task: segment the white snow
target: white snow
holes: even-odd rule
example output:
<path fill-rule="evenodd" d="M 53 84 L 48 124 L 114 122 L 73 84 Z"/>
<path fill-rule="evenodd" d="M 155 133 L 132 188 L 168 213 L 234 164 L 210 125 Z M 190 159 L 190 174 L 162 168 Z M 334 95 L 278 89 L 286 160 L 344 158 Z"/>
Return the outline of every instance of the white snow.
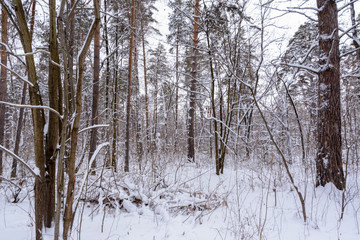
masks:
<path fill-rule="evenodd" d="M 360 200 L 355 173 L 349 175 L 344 218 L 340 221 L 342 192 L 337 190 L 330 183 L 324 187 L 314 188 L 311 177 L 302 173 L 301 166 L 291 166 L 297 173 L 295 177 L 300 189 L 306 196 L 306 208 L 308 219 L 305 224 L 302 219 L 301 207 L 296 194 L 291 188 L 288 180 L 279 167 L 271 171 L 268 167 L 252 165 L 248 163 L 240 163 L 236 171 L 233 167 L 226 168 L 223 175 L 217 177 L 212 166 L 204 165 L 200 168 L 193 164 L 168 164 L 162 169 L 164 174 L 154 182 L 143 174 L 131 173 L 133 174 L 115 173 L 116 181 L 110 172 L 104 172 L 102 190 L 95 191 L 100 194 L 99 200 L 104 202 L 98 205 L 80 202 L 80 205 L 85 204 L 84 212 L 77 210 L 71 239 L 122 239 L 126 240 L 149 239 L 197 240 L 222 239 L 236 240 L 241 239 L 253 239 L 286 240 L 290 239 L 327 240 L 360 240 L 359 221 Z M 6 193 L 0 195 L 0 239 L 34 239 L 34 224 L 33 193 L 22 192 L 24 197 L 20 203 L 10 203 L 7 196 L 11 195 L 10 186 L 3 184 L 0 191 Z M 123 199 L 120 205 L 112 207 L 105 202 L 108 197 Z M 44 239 L 48 240 L 53 239 L 53 228 L 45 230 Z M 89 176 L 89 182 L 95 183 L 97 176 Z M 83 215 L 80 233 L 80 215 Z"/>

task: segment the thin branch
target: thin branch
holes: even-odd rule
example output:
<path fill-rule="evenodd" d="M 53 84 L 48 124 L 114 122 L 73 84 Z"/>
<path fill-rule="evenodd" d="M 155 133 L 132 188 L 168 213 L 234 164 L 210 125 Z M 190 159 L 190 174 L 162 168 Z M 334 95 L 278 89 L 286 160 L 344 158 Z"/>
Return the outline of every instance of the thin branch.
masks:
<path fill-rule="evenodd" d="M 9 71 L 21 80 L 25 82 L 32 87 L 34 87 L 34 85 L 26 79 L 25 78 L 21 76 L 13 70 L 7 67 L 7 66 L 0 62 L 0 66 L 4 67 L 5 69 Z"/>
<path fill-rule="evenodd" d="M 0 176 L 0 181 L 3 180 L 13 185 L 19 189 L 22 189 L 19 185 L 8 179 L 2 176 Z"/>
<path fill-rule="evenodd" d="M 107 124 L 100 124 L 98 125 L 94 125 L 83 129 L 79 130 L 79 133 L 81 133 L 88 130 L 95 128 L 108 127 L 111 125 Z"/>
<path fill-rule="evenodd" d="M 344 35 L 348 35 L 348 33 L 352 30 L 358 28 L 356 27 L 360 25 L 360 22 L 354 25 L 348 29 L 346 30 L 344 30 L 340 28 L 338 29 L 343 32 L 340 36 L 339 34 L 339 39 L 341 39 Z M 359 39 L 355 38 L 355 40 L 353 36 L 349 36 L 350 38 L 358 42 L 358 43 L 360 46 Z"/>
<path fill-rule="evenodd" d="M 1 150 L 12 156 L 12 157 L 18 161 L 22 164 L 24 165 L 24 167 L 28 169 L 33 176 L 39 178 L 41 182 L 41 178 L 38 171 L 38 173 L 35 171 L 37 171 L 36 169 L 34 170 L 22 159 L 14 153 L 6 148 L 4 146 L 0 145 L 0 150 Z"/>
<path fill-rule="evenodd" d="M 17 108 L 21 108 L 38 109 L 43 109 L 48 110 L 54 113 L 62 120 L 63 116 L 57 111 L 54 109 L 47 106 L 33 105 L 29 105 L 15 104 L 7 102 L 1 101 L 0 100 L 0 104 L 2 104 Z"/>
<path fill-rule="evenodd" d="M 359 0 L 353 0 L 347 3 L 343 6 L 342 5 L 339 9 L 338 7 L 338 12 L 342 11 L 344 9 L 350 5 L 358 1 Z"/>
<path fill-rule="evenodd" d="M 279 64 L 284 65 L 286 66 L 298 68 L 306 70 L 316 74 L 317 74 L 321 71 L 319 69 L 315 69 L 307 66 L 295 64 L 289 63 L 281 63 Z"/>

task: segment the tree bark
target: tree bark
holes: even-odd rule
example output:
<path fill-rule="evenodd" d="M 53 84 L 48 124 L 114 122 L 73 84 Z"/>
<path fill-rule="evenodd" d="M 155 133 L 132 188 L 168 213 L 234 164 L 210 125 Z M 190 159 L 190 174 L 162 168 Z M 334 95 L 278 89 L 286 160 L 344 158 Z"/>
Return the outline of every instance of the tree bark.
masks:
<path fill-rule="evenodd" d="M 316 185 L 324 186 L 331 181 L 339 190 L 343 190 L 345 185 L 344 172 L 343 174 L 341 147 L 341 126 L 340 93 L 340 63 L 339 44 L 338 27 L 337 6 L 335 1 L 323 0 L 317 0 L 317 6 L 319 10 L 318 17 L 319 34 L 320 60 L 321 69 L 318 75 L 319 79 L 318 86 L 318 95 L 317 138 L 318 150 L 316 160 L 316 168 L 317 172 Z"/>
<path fill-rule="evenodd" d="M 197 62 L 198 48 L 198 35 L 199 13 L 199 0 L 195 0 L 194 9 L 193 33 L 193 43 L 192 56 L 191 71 L 190 90 L 190 94 L 188 114 L 188 150 L 187 157 L 189 162 L 195 162 L 195 145 L 194 141 L 195 135 L 195 119 L 196 97 L 196 90 L 197 80 L 198 66 Z"/>
<path fill-rule="evenodd" d="M 142 28 L 142 40 L 143 56 L 144 74 L 144 79 L 145 97 L 145 119 L 146 131 L 147 147 L 149 143 L 149 118 L 148 99 L 148 95 L 147 78 L 146 59 L 145 39 L 144 35 L 146 34 Z"/>
<path fill-rule="evenodd" d="M 52 112 L 49 113 L 48 130 L 46 134 L 46 144 L 45 151 L 46 163 L 45 170 L 47 174 L 45 176 L 45 197 L 44 201 L 45 205 L 45 209 L 44 222 L 46 227 L 50 228 L 54 217 L 55 207 L 55 194 L 56 162 L 56 150 L 59 142 L 60 126 L 60 122 L 58 116 Z M 50 107 L 61 113 L 62 111 L 62 101 L 59 86 L 61 81 L 60 78 L 60 68 L 52 63 L 52 61 L 58 64 L 60 63 L 59 56 L 57 39 L 56 20 L 56 0 L 49 0 L 50 26 L 50 33 L 49 50 L 50 54 L 49 65 L 48 90 L 49 94 L 49 101 Z"/>
<path fill-rule="evenodd" d="M 35 178 L 35 217 L 36 239 L 38 240 L 42 239 L 42 235 L 43 219 L 45 210 L 44 203 L 44 187 L 45 165 L 44 142 L 44 133 L 45 117 L 42 109 L 32 109 L 33 130 L 34 136 L 34 142 L 35 164 L 41 178 Z M 16 15 L 18 27 L 22 45 L 25 53 L 32 53 L 31 35 L 27 25 L 25 14 L 21 0 L 14 0 L 14 8 Z M 31 105 L 42 105 L 42 102 L 38 85 L 37 80 L 34 56 L 30 54 L 25 56 L 28 75 L 28 79 L 34 85 L 29 90 Z"/>
<path fill-rule="evenodd" d="M 5 67 L 1 66 L 0 81 L 0 101 L 6 101 L 7 99 L 7 71 Z M 7 14 L 4 8 L 2 6 L 1 15 L 1 42 L 5 44 L 7 44 L 8 40 L 8 32 L 7 34 L 8 29 L 7 24 L 8 26 L 8 19 Z M 4 145 L 5 125 L 5 119 L 6 107 L 3 103 L 0 106 L 0 145 Z M 7 66 L 7 57 L 6 48 L 3 46 L 1 46 L 1 63 L 6 66 Z M 3 153 L 1 150 L 0 155 L 0 176 L 2 176 L 3 172 Z M 1 183 L 1 178 L 0 181 Z"/>
<path fill-rule="evenodd" d="M 15 154 L 18 155 L 19 148 L 21 135 L 23 123 L 24 115 L 24 108 L 20 108 L 19 116 L 17 125 L 17 129 L 15 142 L 14 151 Z M 32 6 L 31 16 L 30 25 L 30 31 L 31 39 L 33 39 L 33 32 L 35 19 L 36 5 L 37 1 L 33 1 Z M 13 159 L 11 173 L 11 178 L 16 178 L 17 174 L 17 161 L 14 157 Z M 24 83 L 23 88 L 21 102 L 22 106 L 23 105 L 25 104 L 26 97 L 27 83 Z"/>
<path fill-rule="evenodd" d="M 92 114 L 91 125 L 96 125 L 98 122 L 98 110 L 99 88 L 99 83 L 100 77 L 99 79 L 100 67 L 100 24 L 98 24 L 98 25 L 95 32 L 94 39 L 94 61 L 93 82 L 92 107 Z M 93 128 L 91 130 L 90 143 L 89 162 L 97 146 L 97 128 Z M 92 162 L 91 169 L 95 170 L 96 166 L 96 162 L 95 160 Z M 91 173 L 95 173 L 94 171 Z"/>
<path fill-rule="evenodd" d="M 354 2 L 352 2 L 350 3 L 351 19 L 353 29 L 352 33 L 353 37 L 353 44 L 356 50 L 356 72 L 359 77 L 357 77 L 358 81 L 358 95 L 360 98 L 360 46 L 357 40 L 355 39 L 358 39 L 357 28 L 355 27 L 356 23 L 356 15 L 355 11 Z"/>
<path fill-rule="evenodd" d="M 103 36 L 105 44 L 106 62 L 106 67 L 105 86 L 105 109 L 106 107 L 105 116 L 106 120 L 108 120 L 109 116 L 110 107 L 109 100 L 109 93 L 110 73 L 110 58 L 109 53 L 110 55 L 109 46 L 108 28 L 107 23 L 108 25 L 107 14 L 104 14 L 104 23 L 103 30 L 104 28 Z M 105 0 L 104 3 L 104 10 L 106 13 L 107 9 L 107 0 Z"/>
<path fill-rule="evenodd" d="M 131 103 L 131 94 L 132 78 L 133 54 L 134 48 L 135 26 L 135 0 L 131 0 L 131 15 L 130 24 L 131 28 L 130 41 L 129 60 L 128 73 L 128 90 L 127 95 L 126 116 L 126 127 L 125 148 L 125 159 L 124 170 L 125 172 L 129 172 L 130 145 L 130 125 Z"/>
<path fill-rule="evenodd" d="M 18 120 L 17 125 L 16 136 L 14 145 L 14 152 L 17 156 L 18 155 L 20 144 L 21 135 L 23 123 L 24 116 L 24 112 L 25 108 L 20 108 Z M 17 176 L 17 160 L 14 158 L 13 157 L 11 172 L 11 178 L 16 178 Z M 23 89 L 22 92 L 21 105 L 23 105 L 25 104 L 27 88 L 27 83 L 24 83 Z"/>

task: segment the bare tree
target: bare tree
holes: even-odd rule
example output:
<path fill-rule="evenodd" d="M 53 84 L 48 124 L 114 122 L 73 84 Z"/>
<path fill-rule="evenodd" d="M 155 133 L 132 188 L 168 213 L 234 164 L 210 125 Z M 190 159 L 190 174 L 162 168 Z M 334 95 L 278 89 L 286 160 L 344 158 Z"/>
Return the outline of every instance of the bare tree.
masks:
<path fill-rule="evenodd" d="M 71 134 L 71 139 L 70 154 L 68 164 L 68 171 L 69 179 L 66 197 L 66 202 L 65 206 L 64 219 L 63 238 L 65 239 L 69 236 L 72 226 L 74 216 L 73 205 L 74 198 L 75 180 L 75 167 L 76 153 L 78 141 L 78 136 L 80 124 L 81 115 L 82 111 L 82 95 L 83 89 L 82 89 L 84 73 L 85 70 L 84 65 L 85 58 L 91 42 L 94 36 L 97 26 L 100 21 L 100 16 L 99 1 L 97 0 L 93 0 L 94 10 L 94 19 L 88 33 L 82 48 L 78 56 L 77 62 L 78 66 L 78 74 L 76 90 L 76 104 L 74 121 L 72 125 Z"/>
<path fill-rule="evenodd" d="M 35 180 L 35 219 L 36 239 L 42 239 L 42 229 L 45 210 L 44 199 L 44 187 L 45 165 L 45 152 L 43 139 L 44 137 L 44 132 L 45 118 L 43 109 L 39 108 L 32 108 L 33 132 L 34 145 L 35 161 L 35 165 L 39 176 Z M 6 9 L 7 13 L 15 13 L 11 17 L 11 21 L 19 33 L 22 46 L 25 53 L 32 53 L 32 36 L 31 31 L 28 27 L 24 9 L 21 0 L 15 0 L 12 6 L 8 6 L 6 2 L 1 1 L 2 6 Z M 28 75 L 28 79 L 32 86 L 29 88 L 30 102 L 32 106 L 41 106 L 42 102 L 39 89 L 35 64 L 34 58 L 34 54 L 28 54 L 25 56 L 26 64 L 26 68 Z"/>

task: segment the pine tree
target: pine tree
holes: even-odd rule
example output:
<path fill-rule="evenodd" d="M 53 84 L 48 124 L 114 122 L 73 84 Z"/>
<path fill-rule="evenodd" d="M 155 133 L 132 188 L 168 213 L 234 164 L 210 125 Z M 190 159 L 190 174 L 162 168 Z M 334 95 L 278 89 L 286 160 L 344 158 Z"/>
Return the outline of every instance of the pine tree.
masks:
<path fill-rule="evenodd" d="M 338 28 L 337 5 L 335 1 L 321 0 L 317 0 L 317 5 L 318 9 L 322 9 L 318 14 L 320 61 L 320 69 L 318 75 L 319 79 L 318 86 L 318 121 L 317 125 L 318 151 L 316 159 L 316 171 L 317 169 L 316 185 L 324 186 L 331 181 L 339 190 L 343 190 L 345 185 L 345 181 L 342 163 L 342 157 L 341 148 L 342 144 L 341 129 L 340 76 L 340 64 L 339 41 Z"/>

